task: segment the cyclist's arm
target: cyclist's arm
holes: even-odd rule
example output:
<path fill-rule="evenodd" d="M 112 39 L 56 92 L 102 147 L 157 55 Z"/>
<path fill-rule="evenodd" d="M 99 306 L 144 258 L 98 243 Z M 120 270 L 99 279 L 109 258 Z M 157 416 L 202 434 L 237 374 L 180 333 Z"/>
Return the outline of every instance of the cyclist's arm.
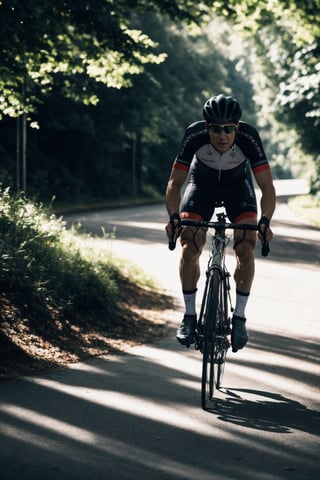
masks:
<path fill-rule="evenodd" d="M 276 203 L 276 194 L 271 173 L 270 169 L 266 169 L 255 174 L 256 181 L 262 193 L 260 204 L 261 206 L 261 217 L 266 217 L 270 221 L 273 215 L 275 209 Z M 272 237 L 272 232 L 270 228 L 268 228 L 266 234 L 266 238 L 267 242 L 271 241 Z"/>
<path fill-rule="evenodd" d="M 181 230 L 180 222 L 179 209 L 181 197 L 181 190 L 184 183 L 187 177 L 188 173 L 187 171 L 177 169 L 173 168 L 168 182 L 166 194 L 166 205 L 170 220 L 168 222 L 165 228 L 169 241 L 169 247 L 171 250 L 174 249 L 176 240 L 180 234 Z"/>
<path fill-rule="evenodd" d="M 276 195 L 272 177 L 270 169 L 266 169 L 255 174 L 255 178 L 262 193 L 261 200 L 261 216 L 266 216 L 270 221 L 272 217 L 275 209 L 276 201 Z"/>
<path fill-rule="evenodd" d="M 170 217 L 173 213 L 178 213 L 181 199 L 181 191 L 182 187 L 186 180 L 188 173 L 187 171 L 173 168 L 167 185 L 166 196 L 166 202 L 167 210 Z"/>

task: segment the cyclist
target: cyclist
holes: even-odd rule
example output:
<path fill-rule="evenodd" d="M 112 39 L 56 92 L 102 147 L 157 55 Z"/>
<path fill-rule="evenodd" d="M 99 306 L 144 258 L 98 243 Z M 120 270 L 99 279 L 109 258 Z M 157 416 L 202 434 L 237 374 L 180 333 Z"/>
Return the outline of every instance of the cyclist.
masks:
<path fill-rule="evenodd" d="M 199 260 L 206 238 L 206 230 L 202 228 L 185 227 L 181 228 L 180 221 L 185 218 L 209 221 L 214 213 L 215 202 L 223 200 L 230 222 L 257 224 L 257 205 L 251 171 L 261 191 L 261 216 L 259 222 L 267 242 L 271 241 L 273 234 L 270 228 L 270 221 L 274 212 L 276 201 L 276 196 L 270 169 L 259 134 L 254 127 L 240 120 L 242 111 L 237 99 L 223 94 L 219 94 L 208 99 L 204 104 L 203 111 L 204 120 L 196 122 L 187 127 L 172 168 L 166 191 L 166 204 L 170 220 L 165 227 L 169 239 L 180 236 L 182 251 L 179 269 L 185 308 L 184 318 L 176 333 L 177 341 L 188 347 L 193 343 L 196 324 L 196 300 L 197 284 L 200 274 Z M 234 249 L 236 257 L 236 265 L 234 275 L 236 287 L 236 303 L 232 321 L 231 344 L 234 353 L 245 346 L 248 340 L 245 311 L 254 276 L 254 252 L 256 241 L 256 232 L 247 230 L 244 239 L 242 231 L 234 231 Z M 186 182 L 186 187 L 181 200 L 181 190 Z"/>

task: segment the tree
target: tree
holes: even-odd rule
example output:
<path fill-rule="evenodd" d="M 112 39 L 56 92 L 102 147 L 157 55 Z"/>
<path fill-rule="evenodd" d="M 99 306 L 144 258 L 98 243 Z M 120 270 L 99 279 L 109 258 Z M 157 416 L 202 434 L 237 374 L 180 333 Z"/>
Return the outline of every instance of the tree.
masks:
<path fill-rule="evenodd" d="M 117 88 L 128 84 L 128 76 L 142 71 L 145 62 L 161 62 L 165 57 L 160 54 L 156 56 L 151 52 L 155 45 L 151 39 L 140 31 L 130 29 L 126 20 L 124 0 L 118 2 L 98 0 L 85 1 L 57 0 L 51 4 L 44 0 L 30 0 L 24 3 L 17 0 L 3 0 L 0 4 L 0 39 L 2 50 L 0 65 L 0 84 L 1 88 L 0 109 L 4 114 L 15 116 L 24 111 L 35 112 L 41 94 L 50 92 L 57 77 L 64 80 L 64 91 L 66 95 L 85 103 L 97 103 L 98 99 L 93 95 L 90 87 L 92 80 Z M 126 2 L 135 5 L 140 2 Z"/>
<path fill-rule="evenodd" d="M 189 22 L 201 18 L 206 12 L 204 5 L 207 1 L 200 5 L 194 0 L 187 0 L 183 2 L 176 0 L 160 0 L 152 2 L 145 0 L 56 0 L 50 3 L 45 0 L 29 0 L 25 3 L 18 0 L 0 0 L 0 41 L 2 49 L 0 60 L 0 113 L 16 117 L 22 112 L 35 112 L 41 94 L 50 92 L 57 76 L 63 79 L 65 94 L 86 104 L 96 104 L 99 100 L 92 90 L 92 83 L 98 82 L 108 87 L 117 88 L 130 85 L 130 77 L 143 71 L 145 64 L 162 62 L 166 57 L 162 53 L 153 53 L 156 45 L 142 30 L 132 29 L 130 25 L 130 15 L 132 11 L 142 12 L 146 11 L 165 12 L 171 18 Z"/>
<path fill-rule="evenodd" d="M 264 67 L 264 73 L 268 79 L 268 89 L 272 92 L 270 96 L 273 100 L 273 111 L 276 117 L 288 127 L 294 127 L 300 139 L 301 146 L 305 153 L 313 156 L 316 166 L 317 172 L 313 187 L 314 191 L 319 190 L 320 164 L 317 141 L 319 137 L 320 115 L 320 0 L 306 0 L 302 2 L 298 0 L 275 0 L 266 2 L 261 0 L 232 0 L 228 1 L 231 14 L 229 17 L 241 32 L 253 37 L 260 61 Z M 224 10 L 226 1 L 214 2 L 217 9 L 221 15 L 226 14 Z"/>
<path fill-rule="evenodd" d="M 144 29 L 148 36 L 152 33 L 160 51 L 166 51 L 167 60 L 160 64 L 146 64 L 143 73 L 132 78 L 132 86 L 124 89 L 107 88 L 101 84 L 96 84 L 94 91 L 101 101 L 95 106 L 85 106 L 61 95 L 61 88 L 56 81 L 54 89 L 39 108 L 39 113 L 35 118 L 42 128 L 29 133 L 29 154 L 30 158 L 29 177 L 35 193 L 41 191 L 41 199 L 49 200 L 54 195 L 60 200 L 68 200 L 72 197 L 94 197 L 98 200 L 120 198 L 131 195 L 133 191 L 133 154 L 136 150 L 135 185 L 137 194 L 163 193 L 173 160 L 185 127 L 190 123 L 202 117 L 201 111 L 204 101 L 211 95 L 218 92 L 235 93 L 253 120 L 255 114 L 250 82 L 235 67 L 237 59 L 229 59 L 226 53 L 226 34 L 216 41 L 207 33 L 199 29 L 195 33 L 176 21 L 170 23 L 166 17 L 145 12 L 131 19 L 133 29 Z"/>
<path fill-rule="evenodd" d="M 291 125 L 304 132 L 304 147 L 311 153 L 317 151 L 319 108 L 318 56 L 319 41 L 319 10 L 311 8 L 319 5 L 320 0 L 302 2 L 249 0 L 204 1 L 200 4 L 194 0 L 160 0 L 156 1 L 138 0 L 57 0 L 50 6 L 46 0 L 17 1 L 0 0 L 0 40 L 2 48 L 0 55 L 0 110 L 5 116 L 2 126 L 8 124 L 8 115 L 14 116 L 27 112 L 30 126 L 40 125 L 40 131 L 28 129 L 29 138 L 30 172 L 35 186 L 48 185 L 48 193 L 63 192 L 66 197 L 73 191 L 83 195 L 93 191 L 112 196 L 128 193 L 130 164 L 134 149 L 137 153 L 137 174 L 139 179 L 161 188 L 163 179 L 157 163 L 146 159 L 171 159 L 175 152 L 177 139 L 185 125 L 181 125 L 182 117 L 186 123 L 199 115 L 204 98 L 212 93 L 208 79 L 213 78 L 212 91 L 220 89 L 231 93 L 236 84 L 239 99 L 253 120 L 255 112 L 254 101 L 264 111 L 265 106 L 258 103 L 262 97 L 272 99 L 274 112 L 285 122 L 284 129 Z M 251 83 L 250 59 L 243 54 L 236 58 L 230 48 L 227 55 L 218 56 L 232 36 L 230 27 L 222 35 L 222 41 L 198 33 L 210 18 L 209 12 L 227 19 L 247 40 L 264 69 L 264 86 L 262 95 L 257 95 L 257 85 Z M 96 168 L 87 169 L 88 154 Z M 6 142 L 2 142 L 1 157 L 6 156 Z M 151 12 L 162 15 L 160 21 L 151 16 Z M 107 192 L 105 179 L 112 176 Z M 194 27 L 198 21 L 199 28 L 196 35 Z M 7 178 L 13 175 L 8 169 Z M 175 20 L 169 25 L 168 18 Z"/>
<path fill-rule="evenodd" d="M 166 55 L 160 52 L 155 54 L 156 43 L 141 30 L 130 28 L 130 14 L 133 9 L 141 12 L 146 10 L 165 11 L 170 17 L 190 21 L 195 17 L 200 17 L 204 10 L 197 7 L 197 2 L 190 0 L 183 3 L 173 0 L 162 0 L 155 2 L 149 2 L 145 0 L 85 0 L 57 0 L 51 5 L 45 0 L 29 0 L 25 3 L 18 0 L 0 0 L 0 41 L 1 45 L 0 66 L 0 116 L 20 117 L 18 126 L 23 135 L 18 135 L 17 152 L 23 152 L 17 155 L 17 171 L 20 172 L 22 163 L 23 178 L 22 185 L 25 189 L 26 167 L 25 149 L 27 128 L 26 121 L 32 127 L 38 127 L 35 118 L 38 107 L 59 84 L 61 95 L 78 103 L 96 105 L 99 101 L 97 94 L 97 84 L 112 88 L 120 88 L 131 85 L 131 77 L 142 72 L 146 64 L 163 62 Z"/>

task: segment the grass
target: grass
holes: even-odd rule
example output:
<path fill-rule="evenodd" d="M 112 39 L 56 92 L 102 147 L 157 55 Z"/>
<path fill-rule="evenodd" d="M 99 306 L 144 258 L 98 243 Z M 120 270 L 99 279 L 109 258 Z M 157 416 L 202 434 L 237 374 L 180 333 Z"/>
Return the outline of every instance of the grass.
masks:
<path fill-rule="evenodd" d="M 316 227 L 320 227 L 320 195 L 302 195 L 293 198 L 289 200 L 289 206 L 293 211 L 297 213 L 298 216 L 306 221 L 312 225 Z"/>
<path fill-rule="evenodd" d="M 100 258 L 88 260 L 77 244 L 77 237 L 66 230 L 63 222 L 47 212 L 43 206 L 37 206 L 23 198 L 11 198 L 8 189 L 2 195 L 0 206 L 1 211 L 0 226 L 0 251 L 2 267 L 0 275 L 0 284 L 2 292 L 13 297 L 24 298 L 25 302 L 32 302 L 36 305 L 42 304 L 47 309 L 54 309 L 62 316 L 72 315 L 75 309 L 83 308 L 85 313 L 97 309 L 109 314 L 113 312 L 116 289 L 116 268 L 109 262 L 103 263 Z"/>
<path fill-rule="evenodd" d="M 13 196 L 8 189 L 0 191 L 0 256 L 1 260 L 0 277 L 0 306 L 1 310 L 0 331 L 0 346 L 2 357 L 0 368 L 0 377 L 54 365 L 58 365 L 122 347 L 121 342 L 141 341 L 162 333 L 166 328 L 161 318 L 157 319 L 155 310 L 165 310 L 172 307 L 170 299 L 160 292 L 150 278 L 133 265 L 113 255 L 103 239 L 81 234 L 75 229 L 68 230 L 62 219 L 57 217 L 46 207 L 38 205 L 22 196 Z M 148 308 L 153 310 L 153 321 L 150 322 Z"/>

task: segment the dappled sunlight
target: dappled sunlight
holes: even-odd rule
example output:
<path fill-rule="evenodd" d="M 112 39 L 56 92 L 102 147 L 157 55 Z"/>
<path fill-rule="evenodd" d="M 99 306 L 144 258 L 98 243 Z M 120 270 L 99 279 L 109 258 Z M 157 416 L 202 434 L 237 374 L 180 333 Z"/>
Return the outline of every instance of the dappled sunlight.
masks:
<path fill-rule="evenodd" d="M 158 398 L 156 403 L 154 399 L 148 399 L 122 392 L 118 392 L 113 390 L 97 389 L 92 390 L 87 387 L 70 386 L 54 381 L 46 379 L 34 379 L 33 382 L 51 390 L 63 393 L 79 399 L 118 411 L 128 412 L 132 415 L 158 422 L 162 422 L 169 425 L 205 435 L 205 434 L 214 436 L 218 434 L 215 428 L 211 427 L 208 432 L 208 425 L 205 418 L 201 421 L 191 414 L 195 407 L 188 408 L 180 411 L 178 402 Z M 33 423 L 33 416 L 29 413 L 28 417 Z M 34 422 L 37 424 L 37 415 Z M 51 428 L 51 419 L 49 425 L 50 430 Z M 5 406 L 3 411 L 6 411 Z"/>
<path fill-rule="evenodd" d="M 196 352 L 192 346 L 191 346 L 189 351 L 184 347 L 177 346 L 177 351 L 173 351 L 169 349 L 160 349 L 156 346 L 148 345 L 142 345 L 139 349 L 129 352 L 133 355 L 138 355 L 139 357 L 160 365 L 164 367 L 172 368 L 174 365 L 174 370 L 178 372 L 196 372 L 199 368 L 199 361 L 201 358 L 200 352 Z M 187 355 L 183 353 L 187 351 Z"/>
<path fill-rule="evenodd" d="M 172 383 L 180 387 L 187 389 L 193 390 L 199 394 L 200 396 L 200 377 L 196 380 L 189 380 L 184 378 L 176 377 L 177 378 L 172 378 Z"/>
<path fill-rule="evenodd" d="M 34 477 L 32 470 L 34 458 L 39 466 L 38 477 L 53 480 L 58 477 L 92 479 L 109 478 L 168 480 L 233 480 L 241 475 L 246 480 L 299 480 L 303 478 L 318 478 L 318 437 L 320 429 L 319 354 L 319 331 L 317 327 L 318 297 L 318 271 L 310 252 L 303 271 L 295 262 L 304 262 L 304 240 L 298 228 L 296 237 L 276 235 L 268 258 L 263 260 L 257 252 L 256 277 L 248 312 L 249 341 L 247 347 L 235 354 L 229 351 L 221 390 L 217 391 L 208 411 L 201 410 L 201 379 L 202 357 L 194 348 L 187 349 L 176 343 L 175 330 L 184 309 L 178 306 L 174 311 L 168 311 L 168 336 L 150 344 L 127 348 L 123 353 L 96 358 L 45 374 L 2 383 L 0 394 L 0 439 L 3 451 L 2 456 L 11 468 L 13 453 L 23 472 L 26 458 L 31 458 L 28 480 Z M 128 256 L 163 281 L 167 290 L 171 289 L 178 301 L 180 297 L 178 271 L 180 246 L 173 252 L 168 251 L 163 229 L 164 218 L 157 217 L 157 208 L 150 208 L 144 220 L 134 214 L 128 221 L 128 212 L 120 211 L 117 238 L 101 238 L 100 248 Z M 231 245 L 227 256 L 228 268 L 233 272 L 234 258 Z M 208 256 L 207 251 L 201 258 L 201 271 L 205 269 Z M 204 278 L 203 274 L 199 286 L 198 302 Z M 111 226 L 115 218 L 107 218 Z M 15 453 L 24 452 L 23 458 Z M 309 245 L 317 247 L 317 241 Z M 153 315 L 152 309 L 146 315 Z"/>
<path fill-rule="evenodd" d="M 285 391 L 288 395 L 303 397 L 303 391 L 305 383 L 305 380 L 302 375 L 300 382 L 295 378 L 280 375 L 276 361 L 273 365 L 274 372 L 263 371 L 263 377 L 260 381 L 261 385 L 268 390 Z M 224 384 L 228 386 L 228 374 L 237 376 L 238 384 L 243 385 L 250 383 L 251 385 L 257 378 L 257 370 L 250 365 L 232 364 L 229 363 L 226 368 L 229 371 L 225 373 Z M 289 370 L 294 370 L 291 365 Z"/>
<path fill-rule="evenodd" d="M 177 478 L 189 479 L 191 480 L 198 476 L 204 479 L 211 480 L 211 475 L 204 470 L 190 466 L 187 473 L 183 470 L 183 464 L 173 461 L 169 458 L 164 458 L 163 454 L 149 452 L 146 456 L 146 450 L 138 447 L 134 445 L 130 445 L 130 449 L 125 441 L 116 440 L 105 435 L 98 435 L 83 429 L 75 428 L 74 426 L 60 422 L 54 419 L 38 415 L 34 412 L 19 408 L 4 408 L 1 409 L 14 418 L 27 418 L 25 429 L 15 429 L 9 424 L 3 425 L 8 437 L 19 440 L 23 434 L 24 439 L 28 444 L 40 449 L 48 449 L 52 453 L 56 454 L 63 453 L 59 437 L 66 437 L 72 440 L 78 444 L 87 444 L 93 446 L 98 451 L 126 461 L 130 461 L 140 464 L 145 468 L 153 469 L 155 465 L 158 465 L 157 469 L 161 472 L 177 476 Z M 28 427 L 28 423 L 34 426 L 38 426 L 40 430 L 44 430 L 43 435 L 31 433 Z M 53 442 L 52 438 L 48 443 L 47 437 L 51 432 L 58 436 L 57 440 Z M 75 452 L 76 460 L 81 463 L 84 459 Z M 43 428 L 44 422 L 47 427 Z M 69 449 L 67 454 L 70 455 Z"/>
<path fill-rule="evenodd" d="M 274 367 L 275 369 L 288 368 L 288 357 L 285 352 L 281 353 L 273 353 L 272 349 L 264 351 L 262 364 L 260 364 L 261 360 L 261 350 L 256 349 L 252 348 L 246 348 L 245 355 L 245 362 L 249 365 L 251 369 L 255 370 L 260 366 L 266 370 L 270 367 Z M 301 359 L 301 358 L 292 358 L 289 366 L 291 370 L 303 373 L 311 371 L 314 376 L 320 376 L 320 366 L 317 362 L 317 358 L 315 357 L 310 361 Z M 240 366 L 242 359 L 237 359 L 231 360 L 229 357 L 228 367 L 232 365 L 235 369 L 241 368 Z M 298 357 L 298 351 L 296 356 Z"/>
<path fill-rule="evenodd" d="M 40 414 L 31 409 L 24 408 L 20 406 L 8 405 L 3 404 L 0 408 L 0 411 L 4 413 L 8 416 L 10 416 L 21 421 L 25 424 L 25 428 L 21 428 L 27 436 L 26 440 L 36 445 L 41 446 L 41 439 L 39 443 L 38 436 L 30 435 L 30 431 L 28 431 L 28 425 L 38 426 L 42 429 L 45 424 L 46 435 L 50 432 L 54 433 L 60 436 L 75 440 L 81 439 L 81 442 L 91 444 L 95 444 L 95 435 L 87 430 L 77 427 L 69 423 L 61 421 L 46 415 Z M 20 429 L 8 428 L 7 432 L 9 436 L 19 438 L 22 433 Z"/>
<path fill-rule="evenodd" d="M 257 473 L 250 461 L 251 456 L 263 463 L 266 456 L 280 467 L 279 477 L 269 477 L 283 480 L 281 474 L 289 465 L 312 469 L 312 460 L 316 454 L 316 441 L 311 449 L 310 442 L 319 430 L 319 414 L 308 406 L 308 397 L 313 393 L 312 386 L 306 391 L 302 382 L 304 371 L 313 370 L 316 379 L 319 367 L 312 354 L 313 346 L 300 341 L 301 350 L 306 352 L 306 359 L 295 359 L 294 348 L 282 351 L 281 343 L 276 351 L 268 351 L 264 343 L 273 343 L 262 332 L 256 332 L 252 337 L 252 345 L 239 354 L 229 355 L 222 389 L 218 392 L 207 413 L 200 408 L 201 354 L 193 349 L 182 349 L 174 339 L 164 339 L 153 344 L 130 348 L 126 353 L 93 359 L 87 362 L 75 364 L 51 374 L 25 378 L 19 382 L 24 391 L 24 396 L 15 402 L 9 400 L 8 389 L 1 391 L 0 419 L 1 423 L 0 441 L 8 449 L 14 444 L 27 451 L 35 449 L 39 458 L 49 458 L 49 464 L 58 465 L 60 470 L 67 458 L 71 466 L 76 462 L 81 468 L 101 472 L 111 466 L 120 474 L 118 468 L 131 472 L 130 479 L 138 478 L 142 468 L 146 478 L 175 480 L 200 478 L 211 480 L 214 467 L 215 480 L 232 480 L 237 477 L 242 462 L 248 466 L 245 479 L 256 480 Z M 283 445 L 283 434 L 290 434 L 295 440 Z M 216 450 L 217 445 L 229 456 L 208 454 Z M 195 455 L 185 456 L 186 448 Z M 259 478 L 268 478 L 268 472 L 265 476 L 259 473 Z M 11 390 L 15 384 L 6 384 Z M 157 464 L 156 476 L 152 471 Z M 97 464 L 97 457 L 104 459 Z"/>
<path fill-rule="evenodd" d="M 5 431 L 9 432 L 7 436 L 10 438 L 20 440 L 22 433 L 25 441 L 30 445 L 38 449 L 39 455 L 42 450 L 50 450 L 50 454 L 54 454 L 57 462 L 57 455 L 63 456 L 67 453 L 69 459 L 75 460 L 80 464 L 88 461 L 88 453 L 85 460 L 81 455 L 85 444 L 93 446 L 95 450 L 114 459 L 118 459 L 123 463 L 132 462 L 133 465 L 140 465 L 145 471 L 148 467 L 152 472 L 156 466 L 158 472 L 162 475 L 170 475 L 170 478 L 193 480 L 200 477 L 204 480 L 212 480 L 212 473 L 206 469 L 189 464 L 187 470 L 183 461 L 179 462 L 172 459 L 170 453 L 165 456 L 162 452 L 150 451 L 133 444 L 128 445 L 126 441 L 112 438 L 107 435 L 101 435 L 93 434 L 87 431 L 74 428 L 51 419 L 46 419 L 46 429 L 43 428 L 43 418 L 34 414 L 34 412 L 8 411 L 11 416 L 20 418 L 22 413 L 27 417 L 27 412 L 32 420 L 28 422 L 38 426 L 43 435 L 39 432 L 36 436 L 28 431 L 27 424 L 25 429 L 15 429 L 9 424 L 4 426 Z M 75 442 L 73 450 L 69 446 L 65 451 L 65 447 L 58 438 L 62 436 L 67 436 Z M 47 436 L 51 433 L 57 434 L 57 438 L 55 442 L 50 438 L 49 443 Z M 157 437 L 158 445 L 163 438 Z"/>
<path fill-rule="evenodd" d="M 96 365 L 92 365 L 89 360 L 85 363 L 76 363 L 68 365 L 68 369 L 71 370 L 76 371 L 80 373 L 87 374 L 85 375 L 90 374 L 108 376 L 115 376 L 116 374 L 114 371 L 105 369 L 106 368 L 99 367 Z M 112 359 L 113 363 L 123 364 L 124 362 L 123 357 L 119 356 L 120 357 L 114 356 Z"/>
<path fill-rule="evenodd" d="M 164 236 L 164 226 L 162 222 L 150 222 L 140 221 L 142 222 L 128 220 L 120 221 L 122 220 L 117 220 L 117 225 L 124 225 L 127 227 L 132 227 L 141 229 L 154 230 L 160 230 L 163 234 Z"/>

